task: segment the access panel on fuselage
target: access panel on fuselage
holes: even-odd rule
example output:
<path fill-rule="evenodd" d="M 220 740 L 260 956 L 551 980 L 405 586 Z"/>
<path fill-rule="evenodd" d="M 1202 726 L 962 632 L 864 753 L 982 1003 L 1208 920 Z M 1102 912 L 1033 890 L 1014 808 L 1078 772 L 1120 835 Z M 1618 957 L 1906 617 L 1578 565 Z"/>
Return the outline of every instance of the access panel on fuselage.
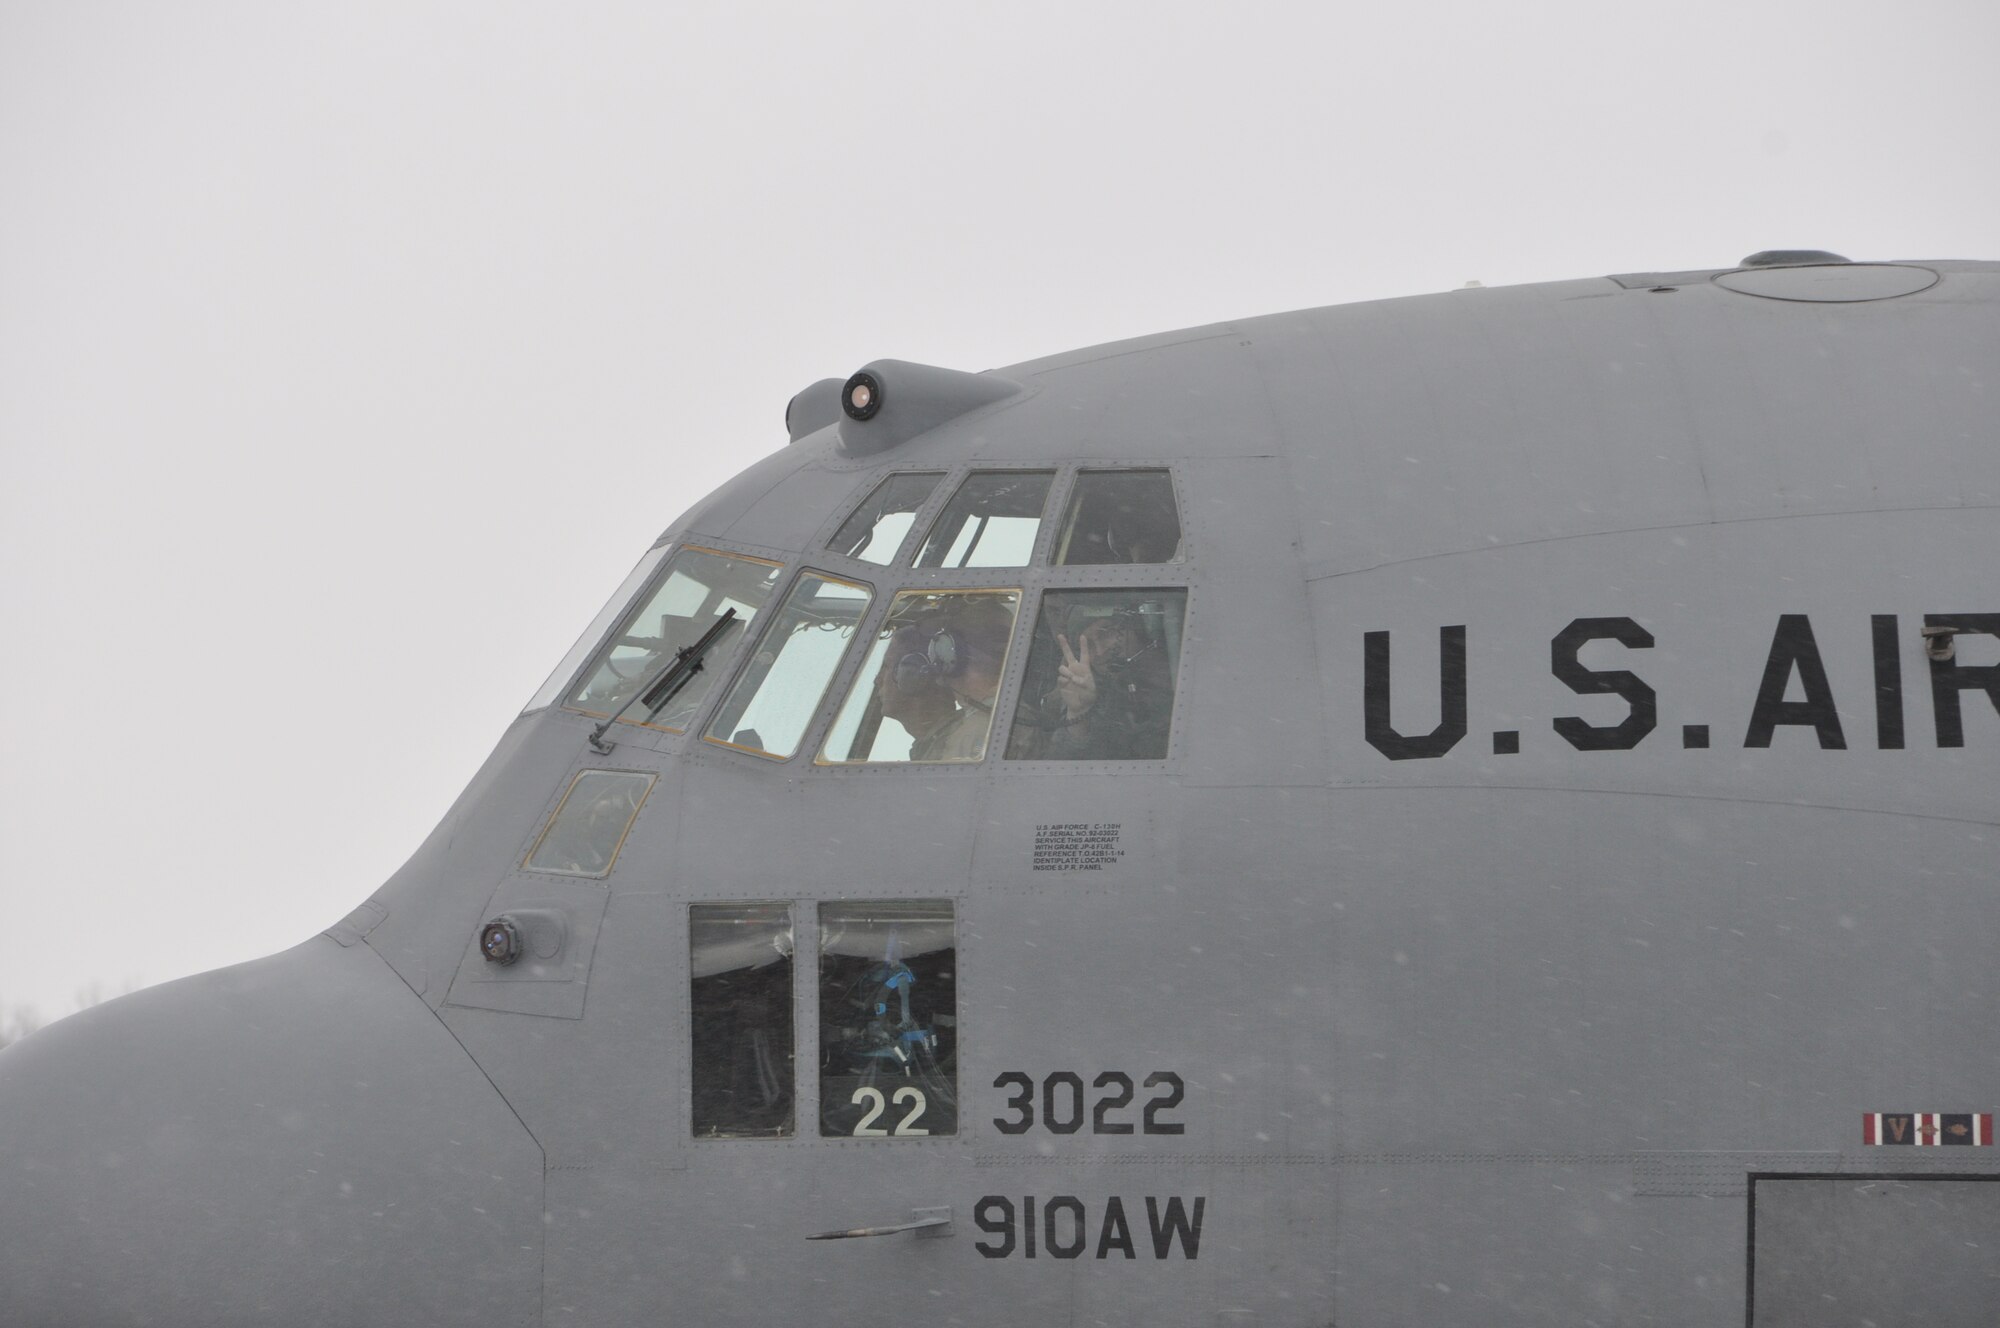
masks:
<path fill-rule="evenodd" d="M 2000 1177 L 1850 1176 L 1758 1177 L 1752 1182 L 1752 1300 L 1750 1322 L 1754 1328 L 1807 1328 L 1812 1325 L 1921 1323 L 1930 1328 L 1988 1328 L 2000 1313 Z"/>

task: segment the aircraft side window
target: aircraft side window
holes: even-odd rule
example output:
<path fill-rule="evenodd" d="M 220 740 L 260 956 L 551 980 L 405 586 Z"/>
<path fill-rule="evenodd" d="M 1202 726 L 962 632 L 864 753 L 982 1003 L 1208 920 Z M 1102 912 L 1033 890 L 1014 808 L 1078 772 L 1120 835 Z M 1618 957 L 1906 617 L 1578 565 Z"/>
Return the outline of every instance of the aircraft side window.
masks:
<path fill-rule="evenodd" d="M 1077 760 L 1158 760 L 1166 756 L 1174 704 L 1187 591 L 1181 588 L 1048 591 L 1043 596 L 1006 753 L 1008 759 Z"/>
<path fill-rule="evenodd" d="M 915 561 L 917 567 L 961 568 L 1027 566 L 1031 560 L 1053 476 L 1053 471 L 995 471 L 971 473 L 960 485 L 928 533 Z"/>
<path fill-rule="evenodd" d="M 623 718 L 675 731 L 683 730 L 717 677 L 718 667 L 773 591 L 783 564 L 691 546 L 681 548 L 668 563 L 665 578 L 630 611 L 565 705 L 599 716 L 613 713 L 682 648 L 694 645 L 728 608 L 737 615 L 705 654 L 707 667 L 693 673 L 661 712 L 648 718 L 638 705 Z"/>
<path fill-rule="evenodd" d="M 526 871 L 597 877 L 608 876 L 631 826 L 657 777 L 651 773 L 591 770 L 578 773 L 525 861 Z"/>
<path fill-rule="evenodd" d="M 691 904 L 690 909 L 690 969 L 692 1134 L 698 1138 L 789 1137 L 795 1130 L 794 1067 L 794 936 L 790 906 L 783 903 Z"/>
<path fill-rule="evenodd" d="M 1146 564 L 1179 561 L 1182 533 L 1172 481 L 1167 470 L 1079 471 L 1061 527 L 1053 562 L 1057 565 Z"/>
<path fill-rule="evenodd" d="M 865 586 L 809 571 L 802 573 L 704 735 L 708 740 L 780 758 L 793 756 L 873 598 Z"/>
<path fill-rule="evenodd" d="M 1021 592 L 1004 589 L 975 591 L 905 591 L 895 598 L 826 740 L 819 759 L 823 763 L 896 762 L 975 762 L 983 759 L 990 736 L 995 700 L 1005 671 Z"/>
<path fill-rule="evenodd" d="M 899 1138 L 954 1135 L 957 1129 L 954 905 L 949 899 L 826 903 L 820 905 L 820 1133 L 830 1137 Z"/>
<path fill-rule="evenodd" d="M 829 543 L 828 548 L 843 555 L 878 565 L 890 564 L 913 524 L 917 513 L 943 477 L 942 472 L 892 474 L 876 486 L 848 518 Z"/>

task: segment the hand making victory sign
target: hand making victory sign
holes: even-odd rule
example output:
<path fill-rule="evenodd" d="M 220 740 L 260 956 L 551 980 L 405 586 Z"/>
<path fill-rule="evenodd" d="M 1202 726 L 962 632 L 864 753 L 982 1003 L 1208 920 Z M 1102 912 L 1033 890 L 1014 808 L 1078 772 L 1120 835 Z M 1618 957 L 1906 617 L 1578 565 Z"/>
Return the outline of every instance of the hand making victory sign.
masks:
<path fill-rule="evenodd" d="M 1077 648 L 1073 650 L 1069 641 L 1060 633 L 1055 634 L 1065 660 L 1058 670 L 1057 693 L 1063 702 L 1066 720 L 1073 723 L 1088 712 L 1095 703 L 1098 688 L 1094 670 L 1090 634 L 1086 631 L 1077 635 Z"/>

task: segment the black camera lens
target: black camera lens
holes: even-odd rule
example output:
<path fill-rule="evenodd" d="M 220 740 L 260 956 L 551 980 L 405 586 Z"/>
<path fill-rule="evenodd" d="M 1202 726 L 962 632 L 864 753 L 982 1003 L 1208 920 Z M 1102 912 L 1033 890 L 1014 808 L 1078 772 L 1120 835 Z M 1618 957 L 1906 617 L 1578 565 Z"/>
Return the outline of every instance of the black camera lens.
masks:
<path fill-rule="evenodd" d="M 509 965 L 517 961 L 522 951 L 522 939 L 520 930 L 514 919 L 505 914 L 483 924 L 479 937 L 480 948 L 486 961 L 502 965 Z"/>

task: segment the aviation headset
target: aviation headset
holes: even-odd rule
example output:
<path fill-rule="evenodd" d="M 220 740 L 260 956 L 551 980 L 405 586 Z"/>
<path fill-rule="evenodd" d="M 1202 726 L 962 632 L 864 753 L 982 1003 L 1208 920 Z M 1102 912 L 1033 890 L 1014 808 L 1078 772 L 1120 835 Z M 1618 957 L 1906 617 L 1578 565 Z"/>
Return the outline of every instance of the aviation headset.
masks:
<path fill-rule="evenodd" d="M 975 653 L 961 632 L 951 627 L 943 627 L 931 634 L 922 653 L 911 651 L 896 661 L 894 678 L 897 689 L 906 694 L 918 692 L 927 685 L 940 682 L 962 671 L 970 654 Z"/>

